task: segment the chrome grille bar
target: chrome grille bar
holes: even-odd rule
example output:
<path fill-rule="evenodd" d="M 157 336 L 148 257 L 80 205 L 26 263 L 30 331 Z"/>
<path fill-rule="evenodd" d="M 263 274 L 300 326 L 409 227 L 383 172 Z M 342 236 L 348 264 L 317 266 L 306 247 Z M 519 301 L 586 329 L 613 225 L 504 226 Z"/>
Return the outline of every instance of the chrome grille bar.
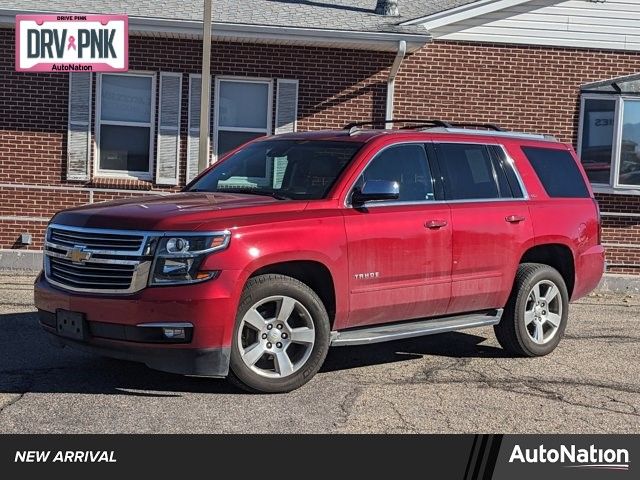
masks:
<path fill-rule="evenodd" d="M 59 227 L 51 227 L 48 233 L 48 239 L 50 242 L 64 246 L 72 246 L 81 245 L 88 248 L 105 250 L 110 251 L 139 251 L 143 245 L 145 239 L 145 235 L 121 235 L 109 233 L 101 233 L 95 230 L 86 232 L 74 229 L 63 228 Z"/>
<path fill-rule="evenodd" d="M 54 262 L 51 262 L 51 269 L 62 272 L 70 275 L 74 275 L 80 277 L 92 277 L 103 278 L 126 279 L 130 281 L 133 272 L 127 275 L 114 275 L 108 271 L 102 271 L 101 273 L 97 273 L 93 272 L 87 274 L 85 269 L 85 273 L 82 273 L 75 271 L 67 266 L 62 266 Z"/>
<path fill-rule="evenodd" d="M 146 287 L 152 259 L 144 255 L 145 249 L 151 236 L 150 232 L 135 232 L 122 230 L 95 229 L 58 225 L 49 225 L 45 240 L 45 276 L 51 284 L 64 289 L 77 292 L 119 294 L 134 293 Z"/>

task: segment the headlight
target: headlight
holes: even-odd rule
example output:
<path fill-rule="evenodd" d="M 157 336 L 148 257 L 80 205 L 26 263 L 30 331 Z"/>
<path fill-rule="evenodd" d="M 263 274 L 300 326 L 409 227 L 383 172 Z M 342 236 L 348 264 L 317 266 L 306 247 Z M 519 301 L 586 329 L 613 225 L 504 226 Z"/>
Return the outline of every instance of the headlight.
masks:
<path fill-rule="evenodd" d="M 224 232 L 209 235 L 169 234 L 160 239 L 156 252 L 153 270 L 150 279 L 150 285 L 186 284 L 204 281 L 213 277 L 217 272 L 200 271 L 200 266 L 208 254 L 224 249 L 228 246 L 230 238 L 230 232 Z"/>

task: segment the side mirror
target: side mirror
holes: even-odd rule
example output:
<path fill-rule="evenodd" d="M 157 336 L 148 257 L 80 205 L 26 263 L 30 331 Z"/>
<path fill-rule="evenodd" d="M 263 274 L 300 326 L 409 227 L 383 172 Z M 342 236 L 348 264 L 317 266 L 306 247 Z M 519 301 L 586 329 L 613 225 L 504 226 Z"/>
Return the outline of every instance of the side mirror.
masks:
<path fill-rule="evenodd" d="M 367 202 L 373 201 L 396 200 L 399 198 L 399 182 L 382 180 L 370 180 L 365 182 L 362 189 L 355 189 L 352 194 L 351 201 L 354 206 L 363 205 Z"/>

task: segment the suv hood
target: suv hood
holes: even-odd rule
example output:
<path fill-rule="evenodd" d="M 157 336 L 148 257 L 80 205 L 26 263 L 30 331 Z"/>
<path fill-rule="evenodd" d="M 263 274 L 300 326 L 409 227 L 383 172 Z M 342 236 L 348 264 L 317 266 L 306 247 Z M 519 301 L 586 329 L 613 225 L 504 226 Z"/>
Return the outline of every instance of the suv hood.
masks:
<path fill-rule="evenodd" d="M 193 231 L 204 223 L 241 216 L 254 215 L 264 213 L 274 213 L 300 211 L 307 205 L 307 201 L 285 201 L 266 196 L 248 194 L 185 192 L 165 196 L 159 195 L 149 196 L 84 205 L 59 212 L 52 218 L 52 223 L 81 227 L 144 230 Z"/>

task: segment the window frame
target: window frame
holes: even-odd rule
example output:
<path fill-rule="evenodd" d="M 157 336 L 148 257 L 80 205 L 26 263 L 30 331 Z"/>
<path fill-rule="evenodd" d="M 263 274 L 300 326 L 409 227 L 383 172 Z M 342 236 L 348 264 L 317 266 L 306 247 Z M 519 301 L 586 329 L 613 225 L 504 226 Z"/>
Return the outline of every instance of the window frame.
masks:
<path fill-rule="evenodd" d="M 386 150 L 403 146 L 416 145 L 422 146 L 425 152 L 426 166 L 431 176 L 431 181 L 435 198 L 432 201 L 427 199 L 414 201 L 392 200 L 386 200 L 373 202 L 365 204 L 367 208 L 375 208 L 389 206 L 400 206 L 425 205 L 447 203 L 441 196 L 442 188 L 438 165 L 432 157 L 430 147 L 434 143 L 429 141 L 406 141 L 386 145 L 375 152 L 373 154 L 359 170 L 351 182 L 346 194 L 343 205 L 347 208 L 355 208 L 351 200 L 353 193 L 360 178 L 375 159 Z"/>
<path fill-rule="evenodd" d="M 322 184 L 328 186 L 320 198 L 310 198 L 300 199 L 300 201 L 325 201 L 331 198 L 335 189 L 340 188 L 340 184 L 346 171 L 353 162 L 357 161 L 357 157 L 366 144 L 359 142 L 350 142 L 338 140 L 315 140 L 310 142 L 303 139 L 282 139 L 275 138 L 271 139 L 262 139 L 257 141 L 250 146 L 238 150 L 217 164 L 212 166 L 211 170 L 196 180 L 195 179 L 188 183 L 181 191 L 188 192 L 201 181 L 207 178 L 214 171 L 232 160 L 237 155 L 248 149 L 258 146 L 262 143 L 268 143 L 272 144 L 288 142 L 298 144 L 326 143 L 330 147 L 338 144 L 351 145 L 355 146 L 351 156 L 345 159 L 345 163 L 337 173 L 331 184 Z M 269 166 L 268 171 L 270 175 L 273 175 L 274 169 Z M 215 194 L 215 190 L 198 190 L 201 191 L 209 191 Z M 232 178 L 253 178 L 247 177 L 236 176 Z M 273 187 L 276 193 L 280 188 Z M 283 157 L 269 157 L 272 158 L 285 158 Z M 237 193 L 241 193 L 240 189 Z"/>
<path fill-rule="evenodd" d="M 216 163 L 220 157 L 218 152 L 219 144 L 219 132 L 262 133 L 266 136 L 272 136 L 273 120 L 273 79 L 264 77 L 252 77 L 230 76 L 215 76 L 215 82 L 213 106 L 214 113 L 213 126 L 213 134 L 212 163 Z M 226 127 L 220 125 L 219 111 L 221 86 L 222 82 L 241 83 L 266 84 L 268 86 L 267 111 L 266 113 L 267 117 L 266 128 Z M 267 180 L 269 177 L 247 177 L 247 181 L 258 180 Z"/>
<path fill-rule="evenodd" d="M 489 143 L 481 141 L 457 141 L 453 140 L 439 140 L 431 142 L 434 145 L 435 157 L 439 165 L 439 169 L 444 190 L 444 197 L 443 202 L 452 204 L 459 203 L 478 203 L 501 202 L 517 202 L 526 201 L 530 198 L 526 187 L 519 171 L 513 159 L 504 145 L 497 143 Z M 444 144 L 469 145 L 483 146 L 487 151 L 492 165 L 493 180 L 496 184 L 497 191 L 500 195 L 500 190 L 494 169 L 501 166 L 508 182 L 508 177 L 505 169 L 510 168 L 516 179 L 521 191 L 521 197 L 509 197 L 481 198 L 459 199 L 447 199 L 446 184 L 444 177 L 444 170 L 441 164 L 445 161 L 438 152 L 438 146 Z M 503 159 L 499 158 L 492 150 L 492 146 L 502 151 Z M 513 191 L 511 195 L 516 195 Z"/>
<path fill-rule="evenodd" d="M 617 161 L 614 169 L 614 181 L 613 186 L 614 188 L 623 189 L 640 190 L 640 185 L 630 185 L 621 183 L 619 178 L 622 161 L 622 145 L 624 125 L 624 117 L 626 101 L 632 101 L 640 103 L 640 98 L 632 96 L 626 96 L 622 95 L 620 98 L 620 104 L 615 106 L 620 110 L 618 119 L 616 117 L 617 125 L 614 131 L 614 139 L 617 134 L 616 145 L 615 144 Z"/>
<path fill-rule="evenodd" d="M 621 160 L 624 111 L 624 105 L 626 100 L 640 101 L 637 96 L 611 93 L 597 94 L 599 93 L 582 93 L 580 97 L 580 106 L 577 145 L 577 153 L 582 166 L 582 147 L 584 132 L 584 123 L 585 105 L 587 100 L 611 100 L 615 101 L 611 165 L 609 179 L 609 183 L 597 183 L 589 181 L 593 191 L 597 193 L 608 193 L 630 195 L 640 195 L 640 185 L 631 185 L 620 183 L 619 178 Z"/>
<path fill-rule="evenodd" d="M 365 205 L 368 207 L 401 206 L 443 204 L 471 203 L 506 202 L 524 202 L 530 200 L 529 193 L 513 158 L 503 144 L 468 141 L 442 140 L 429 140 L 421 141 L 417 140 L 393 143 L 385 146 L 373 154 L 356 174 L 346 192 L 343 203 L 346 208 L 355 208 L 351 201 L 351 196 L 360 177 L 370 164 L 380 153 L 389 148 L 404 145 L 420 144 L 424 147 L 427 158 L 427 162 L 432 178 L 435 200 L 409 201 L 392 200 L 376 202 Z M 443 143 L 481 145 L 486 147 L 492 160 L 498 163 L 504 169 L 510 168 L 514 175 L 521 191 L 521 197 L 508 198 L 504 197 L 491 199 L 473 199 L 447 200 L 444 188 L 444 180 L 440 163 L 436 150 L 436 146 Z M 494 147 L 502 152 L 503 158 L 499 159 L 489 147 Z"/>
<path fill-rule="evenodd" d="M 576 161 L 571 151 L 565 148 L 553 148 L 541 145 L 520 145 L 520 149 L 522 153 L 535 173 L 548 198 L 553 199 L 563 199 L 568 200 L 589 199 L 591 196 L 589 189 L 588 183 L 579 167 L 576 165 Z M 574 186 L 557 192 L 557 184 L 553 182 L 558 176 L 559 173 L 562 180 L 562 186 L 574 184 Z M 558 170 L 552 172 L 553 181 L 549 182 L 550 178 L 546 173 L 550 170 L 542 168 L 550 165 Z M 555 159 L 547 161 L 553 155 L 557 155 Z M 542 156 L 536 156 L 536 152 Z M 567 180 L 575 180 L 575 182 L 571 182 Z"/>
<path fill-rule="evenodd" d="M 98 73 L 96 77 L 96 99 L 94 137 L 95 137 L 94 176 L 105 178 L 118 178 L 149 181 L 153 181 L 153 173 L 155 166 L 155 160 L 154 149 L 155 141 L 157 74 L 151 71 L 131 71 L 121 73 L 117 72 L 113 73 L 108 72 L 102 73 Z M 106 120 L 101 120 L 102 100 L 102 79 L 104 75 L 138 77 L 146 77 L 151 79 L 151 91 L 150 122 L 133 122 Z M 149 140 L 149 159 L 148 163 L 149 167 L 147 171 L 130 171 L 103 169 L 100 168 L 100 158 L 101 154 L 100 133 L 102 124 L 107 125 L 130 127 L 142 127 L 150 129 Z"/>

